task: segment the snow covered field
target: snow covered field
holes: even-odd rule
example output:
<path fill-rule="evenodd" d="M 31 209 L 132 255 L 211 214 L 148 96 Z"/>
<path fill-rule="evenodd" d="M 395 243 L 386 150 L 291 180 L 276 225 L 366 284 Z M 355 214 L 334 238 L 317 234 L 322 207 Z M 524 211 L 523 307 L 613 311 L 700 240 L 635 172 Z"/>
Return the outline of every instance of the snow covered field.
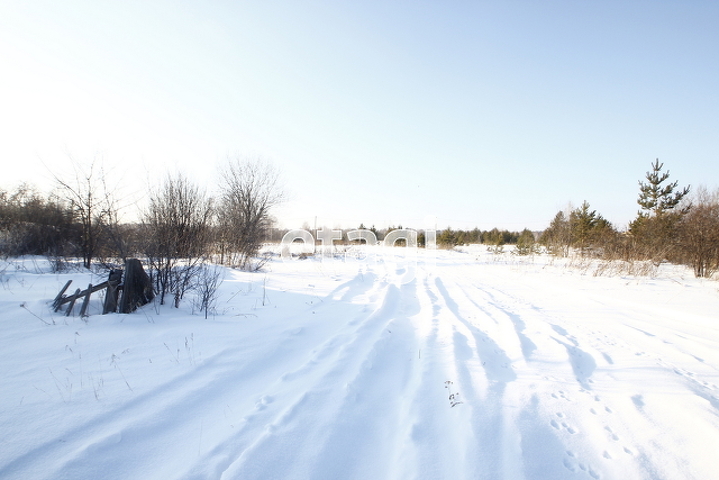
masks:
<path fill-rule="evenodd" d="M 52 312 L 48 304 L 68 279 L 73 279 L 72 290 L 106 279 L 83 272 L 51 274 L 43 259 L 3 262 L 0 267 L 0 479 L 466 479 L 719 479 L 719 282 L 695 280 L 687 269 L 667 266 L 653 278 L 595 277 L 542 257 L 526 258 L 491 254 L 478 247 L 464 252 L 437 252 L 436 266 L 421 259 L 413 280 L 403 284 L 389 257 L 270 262 L 263 273 L 226 272 L 215 315 L 205 320 L 186 299 L 179 309 L 149 305 L 131 315 L 99 315 L 100 297 L 94 297 L 88 321 Z"/>

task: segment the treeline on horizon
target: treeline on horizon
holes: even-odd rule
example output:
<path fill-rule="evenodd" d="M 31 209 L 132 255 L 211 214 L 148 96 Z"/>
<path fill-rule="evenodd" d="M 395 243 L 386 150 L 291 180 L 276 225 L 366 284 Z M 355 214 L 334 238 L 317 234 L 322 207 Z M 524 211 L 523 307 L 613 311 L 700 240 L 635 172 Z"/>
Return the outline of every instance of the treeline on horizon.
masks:
<path fill-rule="evenodd" d="M 93 262 L 109 265 L 133 256 L 142 256 L 148 260 L 155 273 L 156 286 L 161 292 L 173 290 L 172 283 L 182 281 L 172 276 L 177 264 L 212 262 L 248 270 L 260 268 L 264 260 L 257 257 L 263 242 L 278 242 L 286 231 L 275 227 L 271 211 L 285 199 L 278 182 L 279 172 L 263 161 L 229 160 L 221 174 L 220 192 L 214 199 L 182 174 L 167 175 L 158 186 L 148 191 L 149 204 L 140 213 L 140 221 L 132 224 L 120 222 L 118 202 L 97 165 L 76 165 L 73 182 L 56 177 L 57 188 L 52 194 L 43 194 L 24 184 L 13 191 L 0 190 L 0 256 L 45 255 L 60 267 L 68 258 L 80 258 L 88 269 Z M 669 182 L 669 176 L 657 158 L 639 185 L 638 214 L 626 230 L 618 230 L 586 201 L 576 208 L 558 212 L 543 232 L 499 230 L 456 230 L 449 228 L 437 231 L 437 245 L 441 248 L 453 248 L 459 245 L 485 244 L 500 252 L 503 245 L 515 245 L 513 252 L 522 256 L 544 252 L 563 257 L 574 255 L 611 261 L 685 264 L 691 266 L 698 277 L 710 277 L 719 267 L 719 193 L 700 188 L 690 194 L 690 187 L 680 188 L 677 181 Z M 393 227 L 379 230 L 370 228 L 380 241 Z M 424 231 L 418 230 L 418 244 L 424 246 Z"/>
<path fill-rule="evenodd" d="M 489 230 L 481 230 L 477 228 L 470 230 L 457 230 L 449 228 L 436 231 L 436 238 L 437 246 L 444 248 L 450 248 L 460 245 L 478 244 L 495 245 L 510 245 L 517 244 L 523 236 L 531 236 L 536 238 L 541 232 L 533 233 L 528 228 L 520 232 L 505 230 L 500 230 L 496 228 Z M 356 228 L 360 230 L 366 229 L 374 233 L 378 241 L 382 241 L 389 232 L 404 228 L 401 224 L 397 226 L 390 226 L 386 228 L 377 229 L 374 225 L 370 227 L 361 224 Z M 274 228 L 270 236 L 271 241 L 280 241 L 285 233 L 291 230 Z M 343 246 L 350 243 L 347 233 L 353 229 L 339 229 L 342 234 L 342 239 L 335 242 Z M 419 247 L 425 247 L 425 230 L 420 228 L 417 232 L 417 242 Z M 302 229 L 311 232 L 312 228 L 306 225 Z"/>
<path fill-rule="evenodd" d="M 635 218 L 626 230 L 618 230 L 586 201 L 579 207 L 565 211 L 559 211 L 537 239 L 527 229 L 511 239 L 517 243 L 516 253 L 523 255 L 538 253 L 542 249 L 553 255 L 565 257 L 575 254 L 582 258 L 594 258 L 609 262 L 622 262 L 626 265 L 634 266 L 638 263 L 651 266 L 657 266 L 664 262 L 691 266 L 696 277 L 709 277 L 719 269 L 719 191 L 711 192 L 700 186 L 690 196 L 691 186 L 679 187 L 679 181 L 669 182 L 669 171 L 663 171 L 664 165 L 656 158 L 643 180 L 639 180 L 639 192 L 637 203 L 640 208 Z M 468 232 L 454 232 L 447 230 L 438 235 L 449 246 L 460 244 Z M 502 245 L 495 231 L 488 243 Z M 641 267 L 627 270 L 635 272 L 643 271 Z"/>

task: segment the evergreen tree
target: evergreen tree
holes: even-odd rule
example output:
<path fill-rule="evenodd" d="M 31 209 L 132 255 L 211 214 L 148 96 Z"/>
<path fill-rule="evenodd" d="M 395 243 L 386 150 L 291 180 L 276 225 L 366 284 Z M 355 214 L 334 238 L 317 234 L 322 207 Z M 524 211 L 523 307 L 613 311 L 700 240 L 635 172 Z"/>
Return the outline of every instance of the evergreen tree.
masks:
<path fill-rule="evenodd" d="M 491 245 L 499 246 L 504 244 L 504 240 L 501 232 L 496 227 L 486 233 L 484 239 L 484 243 Z"/>
<path fill-rule="evenodd" d="M 658 158 L 652 165 L 652 171 L 646 173 L 647 184 L 639 180 L 640 190 L 640 194 L 637 201 L 644 212 L 640 212 L 640 215 L 658 216 L 667 211 L 674 209 L 689 192 L 690 188 L 689 185 L 681 190 L 676 190 L 678 186 L 678 181 L 664 185 L 661 185 L 670 178 L 669 172 L 662 173 L 663 163 L 660 164 Z"/>
<path fill-rule="evenodd" d="M 662 262 L 670 256 L 676 234 L 676 226 L 683 216 L 688 212 L 689 208 L 677 209 L 690 190 L 689 186 L 677 190 L 678 182 L 666 183 L 669 178 L 669 172 L 662 172 L 663 164 L 657 159 L 652 165 L 652 170 L 646 173 L 646 182 L 639 181 L 640 193 L 637 202 L 641 208 L 636 219 L 630 223 L 629 231 L 635 241 L 636 253 L 641 257 L 650 259 L 656 263 Z"/>
<path fill-rule="evenodd" d="M 437 244 L 445 248 L 452 248 L 458 244 L 457 234 L 449 226 L 446 229 L 440 232 L 437 236 Z"/>
<path fill-rule="evenodd" d="M 590 210 L 590 204 L 585 200 L 580 207 L 572 211 L 570 214 L 571 241 L 573 245 L 579 247 L 582 257 L 585 253 L 585 249 L 589 246 L 592 235 L 597 225 L 597 215 L 596 210 Z"/>
<path fill-rule="evenodd" d="M 515 250 L 518 255 L 528 255 L 536 253 L 536 242 L 534 234 L 530 230 L 525 228 L 520 234 L 517 241 L 516 250 Z"/>

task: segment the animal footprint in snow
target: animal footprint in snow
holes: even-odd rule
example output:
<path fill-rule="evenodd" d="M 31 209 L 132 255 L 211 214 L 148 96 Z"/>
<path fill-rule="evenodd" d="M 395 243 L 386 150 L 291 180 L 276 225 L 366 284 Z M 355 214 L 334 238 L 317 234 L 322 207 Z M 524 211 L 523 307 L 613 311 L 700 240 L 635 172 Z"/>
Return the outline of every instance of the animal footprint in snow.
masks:
<path fill-rule="evenodd" d="M 454 407 L 459 404 L 463 403 L 463 402 L 459 400 L 459 392 L 455 393 L 452 392 L 451 386 L 454 382 L 447 380 L 449 381 L 445 381 L 445 388 L 447 388 L 449 393 L 449 397 L 448 398 L 450 403 L 450 407 Z"/>
<path fill-rule="evenodd" d="M 577 433 L 576 429 L 570 426 L 565 422 L 557 422 L 557 421 L 553 419 L 550 421 L 550 425 L 554 428 L 558 430 L 560 430 L 560 428 L 564 428 L 569 434 L 573 434 Z M 564 416 L 563 414 L 558 413 L 557 416 L 561 418 L 565 417 Z"/>
<path fill-rule="evenodd" d="M 563 390 L 559 390 L 558 393 L 552 393 L 551 396 L 556 399 L 557 399 L 561 398 L 567 401 L 571 401 L 569 397 L 568 398 Z"/>
<path fill-rule="evenodd" d="M 610 434 L 610 438 L 615 441 L 617 441 L 619 440 L 619 436 L 608 426 L 606 426 L 605 429 Z"/>
<path fill-rule="evenodd" d="M 566 458 L 563 460 L 563 464 L 566 469 L 572 472 L 577 472 L 577 463 L 575 459 L 573 458 Z"/>
<path fill-rule="evenodd" d="M 566 429 L 568 433 L 573 434 L 577 433 L 576 432 L 576 430 L 568 425 L 566 422 L 562 422 L 561 425 Z"/>

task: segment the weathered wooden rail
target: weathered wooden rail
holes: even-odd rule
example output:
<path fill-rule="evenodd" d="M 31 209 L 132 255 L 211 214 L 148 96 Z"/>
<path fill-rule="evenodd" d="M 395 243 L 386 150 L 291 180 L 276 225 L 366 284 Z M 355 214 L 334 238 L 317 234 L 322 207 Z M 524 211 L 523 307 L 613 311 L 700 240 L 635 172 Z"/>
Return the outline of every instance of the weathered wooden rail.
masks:
<path fill-rule="evenodd" d="M 144 270 L 140 261 L 136 259 L 126 261 L 125 270 L 111 270 L 107 280 L 97 285 L 89 284 L 86 290 L 77 289 L 72 295 L 64 295 L 73 280 L 68 281 L 55 298 L 52 305 L 55 312 L 59 311 L 65 304 L 69 304 L 65 312 L 66 317 L 71 315 L 76 301 L 83 298 L 80 314 L 81 318 L 88 316 L 88 307 L 91 294 L 103 290 L 107 290 L 104 301 L 102 314 L 118 312 L 118 305 L 120 313 L 130 313 L 155 298 L 150 278 Z"/>

